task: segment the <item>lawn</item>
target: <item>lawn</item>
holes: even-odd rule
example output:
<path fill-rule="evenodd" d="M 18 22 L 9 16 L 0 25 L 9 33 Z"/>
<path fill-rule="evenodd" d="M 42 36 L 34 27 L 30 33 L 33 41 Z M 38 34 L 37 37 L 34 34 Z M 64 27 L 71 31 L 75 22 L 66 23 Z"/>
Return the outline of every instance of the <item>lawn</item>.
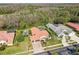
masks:
<path fill-rule="evenodd" d="M 24 51 L 23 47 L 19 46 L 21 47 L 13 46 L 11 47 L 7 47 L 5 50 L 1 51 L 0 52 L 1 55 L 9 54 L 13 54 Z"/>
<path fill-rule="evenodd" d="M 60 44 L 61 43 L 61 39 L 57 37 L 57 35 L 51 30 L 47 28 L 46 29 L 49 33 L 51 37 L 51 39 L 46 40 L 46 46 L 55 45 L 56 44 Z"/>
<path fill-rule="evenodd" d="M 47 45 L 46 43 L 47 46 L 58 44 L 59 44 L 62 42 L 56 38 L 53 38 L 46 41 Z"/>
<path fill-rule="evenodd" d="M 26 36 L 26 37 L 22 35 L 23 30 L 18 30 L 17 29 L 16 34 L 14 41 L 14 45 L 10 47 L 6 47 L 6 49 L 2 51 L 0 51 L 0 54 L 13 54 L 26 51 L 26 52 L 31 49 L 32 49 L 31 41 L 30 41 L 29 37 Z"/>

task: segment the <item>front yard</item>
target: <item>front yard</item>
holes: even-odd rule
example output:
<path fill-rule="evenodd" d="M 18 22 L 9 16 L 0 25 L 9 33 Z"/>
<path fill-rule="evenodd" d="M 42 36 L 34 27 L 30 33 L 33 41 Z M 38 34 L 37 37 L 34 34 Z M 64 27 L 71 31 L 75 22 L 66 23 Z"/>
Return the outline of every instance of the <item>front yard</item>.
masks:
<path fill-rule="evenodd" d="M 56 34 L 51 30 L 47 28 L 46 29 L 49 33 L 51 37 L 51 39 L 46 40 L 46 44 L 43 44 L 43 46 L 48 46 L 58 44 L 62 43 L 61 42 L 61 38 L 58 38 Z"/>

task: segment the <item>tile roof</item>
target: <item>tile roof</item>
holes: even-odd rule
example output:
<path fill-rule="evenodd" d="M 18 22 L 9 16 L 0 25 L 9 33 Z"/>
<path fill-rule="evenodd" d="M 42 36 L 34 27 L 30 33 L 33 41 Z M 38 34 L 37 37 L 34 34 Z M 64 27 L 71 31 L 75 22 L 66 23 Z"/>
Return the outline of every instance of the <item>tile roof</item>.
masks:
<path fill-rule="evenodd" d="M 30 37 L 32 41 L 35 40 L 41 40 L 39 39 L 43 36 L 48 36 L 50 34 L 45 30 L 41 30 L 38 28 L 34 27 L 31 29 L 32 35 L 31 37 Z"/>
<path fill-rule="evenodd" d="M 12 32 L 10 33 L 9 31 L 9 33 L 6 31 L 0 31 L 0 41 L 3 40 L 7 42 L 7 44 L 13 44 L 14 34 L 16 33 Z"/>
<path fill-rule="evenodd" d="M 72 27 L 76 30 L 79 31 L 79 24 L 77 24 L 69 22 L 68 24 L 67 22 L 67 25 Z"/>

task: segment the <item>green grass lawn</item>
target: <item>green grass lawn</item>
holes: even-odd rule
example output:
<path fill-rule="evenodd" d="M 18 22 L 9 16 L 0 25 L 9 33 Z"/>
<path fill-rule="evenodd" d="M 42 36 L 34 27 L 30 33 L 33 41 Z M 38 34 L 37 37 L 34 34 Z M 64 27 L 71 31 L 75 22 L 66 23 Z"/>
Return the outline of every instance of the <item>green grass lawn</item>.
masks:
<path fill-rule="evenodd" d="M 19 47 L 15 46 L 11 46 L 13 47 L 7 47 L 5 50 L 1 51 L 0 52 L 1 55 L 9 54 L 13 54 L 24 51 L 24 48 L 20 46 Z"/>
<path fill-rule="evenodd" d="M 46 40 L 46 46 L 55 45 L 56 44 L 60 44 L 61 42 L 60 38 L 58 38 L 56 34 L 51 30 L 47 28 L 46 29 L 49 33 L 51 37 L 51 39 Z"/>
<path fill-rule="evenodd" d="M 51 40 L 47 40 L 47 44 L 46 45 L 48 46 L 58 44 L 62 43 L 60 42 L 62 41 L 55 39 L 49 39 Z"/>
<path fill-rule="evenodd" d="M 15 39 L 14 39 L 14 45 L 10 47 L 6 47 L 6 49 L 2 51 L 0 51 L 0 54 L 15 54 L 15 53 L 23 52 L 26 51 L 27 52 L 28 50 L 32 49 L 31 41 L 30 41 L 29 37 L 24 37 L 24 36 L 22 36 L 22 30 L 17 30 Z M 19 41 L 17 45 L 17 41 Z M 28 49 L 26 47 L 29 47 Z M 20 36 L 21 36 L 21 37 Z M 21 38 L 22 37 L 22 38 Z"/>

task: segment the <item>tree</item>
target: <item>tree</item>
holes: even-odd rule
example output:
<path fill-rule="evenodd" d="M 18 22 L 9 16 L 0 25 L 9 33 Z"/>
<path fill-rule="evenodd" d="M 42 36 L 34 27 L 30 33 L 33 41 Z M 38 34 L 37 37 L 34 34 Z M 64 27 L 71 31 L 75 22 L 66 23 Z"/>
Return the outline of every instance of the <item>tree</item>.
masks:
<path fill-rule="evenodd" d="M 69 20 L 67 18 L 61 17 L 57 17 L 54 21 L 54 23 L 58 24 L 59 23 L 64 24 L 68 22 Z"/>
<path fill-rule="evenodd" d="M 70 22 L 79 22 L 79 16 L 73 16 L 72 18 L 71 16 Z"/>
<path fill-rule="evenodd" d="M 0 28 L 4 27 L 5 24 L 3 20 L 1 20 L 0 23 Z"/>

